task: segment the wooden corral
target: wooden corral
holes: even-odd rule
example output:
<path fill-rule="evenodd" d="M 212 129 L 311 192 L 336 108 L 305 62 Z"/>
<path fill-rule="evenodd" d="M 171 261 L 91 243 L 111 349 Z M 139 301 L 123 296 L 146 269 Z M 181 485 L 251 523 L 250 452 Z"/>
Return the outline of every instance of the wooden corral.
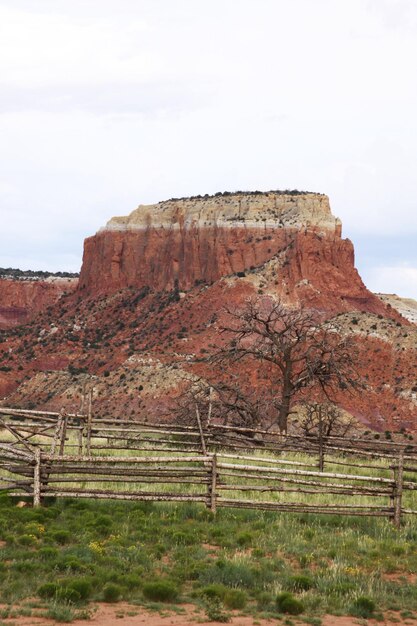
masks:
<path fill-rule="evenodd" d="M 195 426 L 154 424 L 93 417 L 89 401 L 87 415 L 0 408 L 0 490 L 16 497 L 29 496 L 38 507 L 45 497 L 64 497 L 185 502 L 202 502 L 214 512 L 220 507 L 248 508 L 288 512 L 387 517 L 399 528 L 403 514 L 415 514 L 414 493 L 417 489 L 417 447 L 413 444 L 355 438 L 283 436 L 266 430 L 213 424 L 203 425 L 198 418 Z"/>

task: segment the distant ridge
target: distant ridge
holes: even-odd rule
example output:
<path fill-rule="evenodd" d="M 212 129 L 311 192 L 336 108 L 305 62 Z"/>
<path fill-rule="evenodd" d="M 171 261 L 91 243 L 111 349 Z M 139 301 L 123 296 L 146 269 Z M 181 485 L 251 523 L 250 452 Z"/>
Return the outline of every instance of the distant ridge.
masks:
<path fill-rule="evenodd" d="M 23 270 L 16 268 L 0 268 L 0 278 L 4 279 L 23 280 L 43 280 L 51 277 L 60 278 L 79 278 L 79 273 L 70 272 L 62 271 L 54 272 L 39 270 Z"/>

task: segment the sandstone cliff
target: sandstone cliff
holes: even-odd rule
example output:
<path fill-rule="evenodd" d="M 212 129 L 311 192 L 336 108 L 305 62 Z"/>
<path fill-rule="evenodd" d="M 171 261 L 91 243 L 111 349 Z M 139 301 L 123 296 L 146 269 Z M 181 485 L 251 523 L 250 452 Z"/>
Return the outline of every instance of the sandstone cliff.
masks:
<path fill-rule="evenodd" d="M 94 405 L 97 412 L 159 419 L 186 376 L 206 375 L 203 356 L 215 348 L 219 340 L 218 328 L 225 305 L 239 307 L 247 298 L 264 294 L 291 304 L 302 304 L 318 311 L 323 318 L 336 320 L 342 332 L 353 336 L 360 354 L 358 369 L 366 382 L 366 392 L 352 396 L 341 392 L 337 402 L 367 424 L 379 429 L 416 426 L 417 388 L 415 383 L 417 329 L 393 308 L 368 291 L 355 268 L 353 244 L 342 237 L 340 221 L 331 214 L 328 198 L 322 194 L 269 192 L 265 194 L 240 193 L 166 201 L 152 206 L 141 206 L 129 216 L 110 220 L 105 228 L 86 240 L 78 289 L 39 314 L 25 327 L 0 333 L 0 396 L 6 396 L 5 402 L 28 406 L 34 403 L 56 410 L 63 406 L 76 411 L 79 406 L 79 391 L 86 380 L 94 387 Z"/>
<path fill-rule="evenodd" d="M 75 279 L 57 278 L 53 277 L 45 280 L 22 280 L 4 279 L 0 278 L 0 328 L 7 328 L 16 326 L 26 322 L 36 314 L 53 304 L 65 293 L 71 293 L 77 286 L 79 280 Z"/>
<path fill-rule="evenodd" d="M 341 222 L 331 214 L 328 197 L 322 194 L 269 192 L 264 194 L 241 193 L 167 201 L 154 205 L 140 206 L 127 217 L 115 217 L 99 232 L 85 241 L 84 254 L 79 286 L 84 293 L 107 293 L 128 287 L 142 288 L 146 286 L 158 290 L 178 289 L 186 291 L 199 284 L 211 284 L 223 277 L 241 273 L 262 271 L 265 265 L 272 262 L 276 291 L 295 299 L 306 298 L 316 304 L 331 309 L 364 308 L 378 313 L 385 309 L 382 303 L 366 289 L 354 267 L 354 252 L 351 242 L 341 238 Z"/>

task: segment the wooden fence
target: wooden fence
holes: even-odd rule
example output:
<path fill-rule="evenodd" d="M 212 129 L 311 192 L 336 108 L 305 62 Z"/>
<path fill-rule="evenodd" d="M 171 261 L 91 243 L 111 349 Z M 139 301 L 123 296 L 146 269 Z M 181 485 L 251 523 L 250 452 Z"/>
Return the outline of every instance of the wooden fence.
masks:
<path fill-rule="evenodd" d="M 410 443 L 405 444 L 333 437 L 321 438 L 285 437 L 260 429 L 239 428 L 216 424 L 206 428 L 199 422 L 196 426 L 158 425 L 110 419 L 92 419 L 91 411 L 85 416 L 1 408 L 0 414 L 0 490 L 17 497 L 30 496 L 37 507 L 46 496 L 185 502 L 202 502 L 214 512 L 220 507 L 248 508 L 286 512 L 386 517 L 399 526 L 403 515 L 417 513 L 414 494 L 417 489 L 417 447 Z"/>

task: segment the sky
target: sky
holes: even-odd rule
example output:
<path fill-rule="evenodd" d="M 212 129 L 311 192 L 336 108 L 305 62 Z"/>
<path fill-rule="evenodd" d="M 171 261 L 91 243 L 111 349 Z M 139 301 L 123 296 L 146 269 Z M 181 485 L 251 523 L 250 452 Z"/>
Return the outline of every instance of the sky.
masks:
<path fill-rule="evenodd" d="M 370 290 L 417 298 L 417 82 L 415 64 L 417 57 L 417 0 L 70 0 L 0 0 L 0 267 L 76 271 L 81 267 L 83 238 L 92 235 L 114 215 L 126 215 L 140 204 L 154 203 L 167 198 L 235 190 L 301 189 L 329 194 L 333 213 L 342 219 L 344 235 L 354 241 L 358 270 Z"/>

